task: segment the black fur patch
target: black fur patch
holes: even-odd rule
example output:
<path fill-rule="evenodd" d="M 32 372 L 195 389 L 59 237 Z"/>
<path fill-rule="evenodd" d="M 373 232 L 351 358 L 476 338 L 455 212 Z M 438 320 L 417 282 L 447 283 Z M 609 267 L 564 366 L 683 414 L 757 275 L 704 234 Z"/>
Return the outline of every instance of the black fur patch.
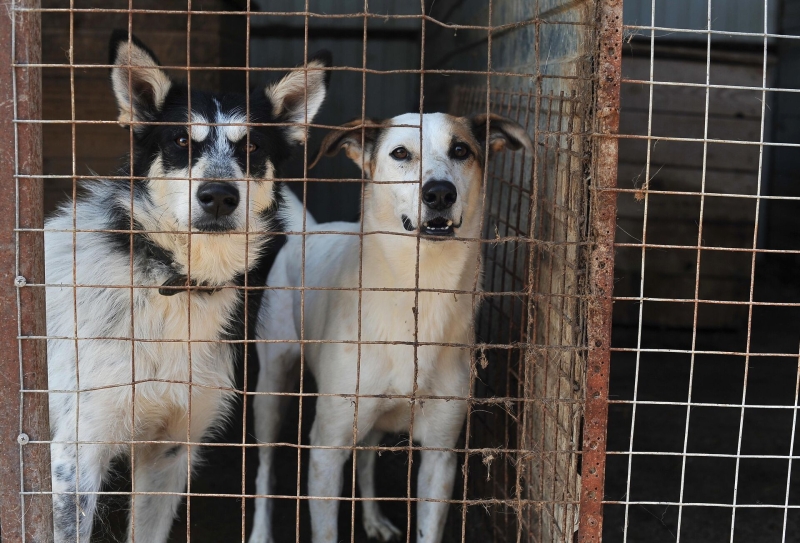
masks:
<path fill-rule="evenodd" d="M 68 466 L 63 464 L 58 464 L 53 470 L 53 475 L 58 479 L 62 481 L 74 481 L 76 473 L 76 468 L 74 464 Z"/>
<path fill-rule="evenodd" d="M 164 453 L 165 458 L 166 457 L 176 457 L 180 451 L 182 447 L 179 445 L 174 445 L 166 450 Z"/>
<path fill-rule="evenodd" d="M 250 122 L 260 124 L 249 128 L 249 142 L 258 146 L 254 152 L 247 153 L 247 137 L 234 146 L 234 157 L 242 171 L 247 172 L 249 163 L 249 177 L 263 178 L 266 173 L 268 160 L 277 168 L 291 156 L 291 145 L 287 140 L 282 127 L 267 125 L 280 121 L 272 115 L 273 105 L 260 87 L 250 94 L 249 104 Z M 189 147 L 181 147 L 176 144 L 176 139 L 189 136 L 186 126 L 152 124 L 141 126 L 134 133 L 134 150 L 133 171 L 136 176 L 146 176 L 154 157 L 161 155 L 165 170 L 180 170 L 189 166 L 189 156 L 193 167 L 213 143 L 220 127 L 211 126 L 209 136 L 200 142 L 189 139 Z M 244 115 L 247 109 L 247 97 L 242 94 L 212 94 L 192 89 L 191 94 L 191 109 L 194 114 L 201 115 L 211 124 L 221 116 Z M 188 123 L 189 93 L 186 83 L 177 83 L 172 86 L 165 99 L 162 109 L 151 120 L 155 123 Z"/>

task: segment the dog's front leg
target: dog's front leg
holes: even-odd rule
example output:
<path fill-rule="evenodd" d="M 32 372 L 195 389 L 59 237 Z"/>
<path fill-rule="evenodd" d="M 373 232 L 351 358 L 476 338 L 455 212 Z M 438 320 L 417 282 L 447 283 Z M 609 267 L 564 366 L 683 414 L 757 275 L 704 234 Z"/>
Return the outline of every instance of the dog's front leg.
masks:
<path fill-rule="evenodd" d="M 346 447 L 351 446 L 353 442 L 353 421 L 354 411 L 349 399 L 329 397 L 320 397 L 317 402 L 315 419 L 311 431 L 311 445 L 308 486 L 312 531 L 312 539 L 314 543 L 335 543 L 338 538 L 338 526 L 337 521 L 339 501 L 337 499 L 341 493 L 343 476 L 342 472 L 344 463 L 352 453 Z M 372 423 L 359 415 L 357 428 L 360 435 L 365 435 L 371 429 Z M 373 412 L 366 405 L 362 405 L 359 411 L 366 413 Z M 318 500 L 314 497 L 335 499 Z M 313 448 L 315 447 L 341 447 L 339 448 Z"/>
<path fill-rule="evenodd" d="M 375 498 L 375 466 L 377 454 L 375 450 L 360 450 L 357 454 L 357 479 L 361 495 L 364 500 L 362 504 L 363 526 L 369 538 L 385 542 L 400 538 L 402 533 L 382 512 L 378 501 L 370 501 L 370 498 Z M 367 435 L 362 444 L 367 447 L 377 447 L 380 443 L 382 433 L 374 430 Z"/>
<path fill-rule="evenodd" d="M 339 502 L 335 499 L 317 500 L 312 498 L 339 498 L 342 487 L 342 469 L 350 452 L 345 449 L 312 449 L 310 455 L 308 491 L 310 496 L 309 505 L 312 527 L 312 542 L 317 543 L 336 543 L 338 534 L 338 526 L 337 519 Z"/>
<path fill-rule="evenodd" d="M 108 470 L 112 451 L 110 446 L 94 444 L 77 445 L 65 443 L 53 443 L 51 447 L 51 467 L 53 498 L 54 543 L 88 543 L 91 536 L 93 520 L 99 491 L 104 477 Z M 75 439 L 69 432 L 56 432 L 53 438 L 55 442 Z"/>
<path fill-rule="evenodd" d="M 457 458 L 455 453 L 451 452 L 423 450 L 421 454 L 421 464 L 418 479 L 418 495 L 421 500 L 447 500 L 451 498 L 455 479 Z M 449 504 L 438 501 L 419 501 L 417 507 L 417 543 L 437 543 L 441 541 L 443 530 L 447 515 Z M 453 447 L 454 443 L 444 446 Z"/>
<path fill-rule="evenodd" d="M 456 453 L 448 450 L 454 448 L 466 414 L 465 402 L 433 400 L 425 403 L 425 414 L 420 416 L 420 430 L 419 439 L 424 447 L 443 450 L 422 450 L 421 455 L 421 463 L 418 478 L 418 497 L 422 500 L 417 502 L 417 543 L 440 543 L 449 506 L 444 500 L 448 500 L 452 497 L 457 461 Z"/>
<path fill-rule="evenodd" d="M 182 497 L 180 494 L 185 490 L 188 477 L 188 458 L 187 449 L 184 445 L 158 444 L 137 445 L 135 452 L 134 482 L 128 543 L 163 543 L 167 541 L 176 511 Z M 156 495 L 148 493 L 173 493 L 165 495 Z"/>
<path fill-rule="evenodd" d="M 256 479 L 256 495 L 271 495 L 273 486 L 273 470 L 272 466 L 275 448 L 272 444 L 277 442 L 287 397 L 279 395 L 259 394 L 253 398 L 254 427 L 256 439 L 262 446 L 258 448 L 259 464 Z M 257 343 L 260 367 L 256 391 L 262 393 L 288 392 L 298 377 L 298 368 L 296 362 L 300 354 L 299 344 L 285 343 Z M 255 498 L 253 523 L 248 543 L 272 543 L 272 516 L 273 500 L 266 498 Z M 293 323 L 289 322 L 292 329 L 283 329 L 287 338 L 293 333 Z M 282 324 L 269 324 L 276 327 Z"/>

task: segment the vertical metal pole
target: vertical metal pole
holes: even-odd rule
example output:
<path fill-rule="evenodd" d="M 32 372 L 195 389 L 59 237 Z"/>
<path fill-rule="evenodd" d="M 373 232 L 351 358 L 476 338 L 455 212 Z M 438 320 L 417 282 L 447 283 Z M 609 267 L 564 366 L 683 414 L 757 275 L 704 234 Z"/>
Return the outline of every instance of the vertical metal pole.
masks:
<path fill-rule="evenodd" d="M 46 343 L 44 339 L 19 339 L 19 335 L 41 337 L 46 335 L 44 289 L 39 286 L 15 286 L 15 277 L 24 277 L 28 285 L 45 283 L 43 233 L 24 230 L 43 228 L 42 180 L 38 178 L 14 177 L 42 173 L 41 124 L 20 123 L 15 127 L 14 119 L 41 120 L 41 69 L 13 66 L 39 63 L 41 55 L 41 19 L 39 11 L 19 11 L 39 8 L 39 0 L 18 0 L 0 12 L 0 48 L 0 181 L 4 189 L 0 204 L 0 456 L 0 522 L 2 543 L 52 541 L 52 509 L 50 495 L 50 456 L 48 443 L 28 443 L 49 440 L 47 394 L 43 392 L 22 394 L 22 390 L 47 390 Z"/>
<path fill-rule="evenodd" d="M 588 351 L 584 421 L 579 539 L 580 543 L 598 543 L 602 540 L 603 502 L 608 411 L 608 394 L 611 328 L 614 251 L 613 243 L 616 226 L 616 194 L 611 189 L 616 187 L 618 147 L 619 106 L 622 33 L 622 0 L 599 0 L 597 8 L 598 31 L 596 57 L 596 92 L 590 215 L 592 246 L 589 258 L 590 294 L 588 305 Z"/>

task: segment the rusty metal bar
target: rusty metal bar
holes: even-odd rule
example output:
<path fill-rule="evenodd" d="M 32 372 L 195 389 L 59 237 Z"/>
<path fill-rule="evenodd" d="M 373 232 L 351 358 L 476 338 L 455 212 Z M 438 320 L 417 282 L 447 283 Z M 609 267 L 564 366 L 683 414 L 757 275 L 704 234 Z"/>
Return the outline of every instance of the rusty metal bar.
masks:
<path fill-rule="evenodd" d="M 596 241 L 589 254 L 589 286 L 591 294 L 588 304 L 587 334 L 589 347 L 587 365 L 583 438 L 582 481 L 580 512 L 579 539 L 580 543 L 598 543 L 602 540 L 604 479 L 605 475 L 609 372 L 610 357 L 614 251 L 613 243 L 616 225 L 616 192 L 603 189 L 616 188 L 618 148 L 619 105 L 621 69 L 622 23 L 622 0 L 599 0 L 597 8 L 598 31 L 596 58 L 595 139 L 593 143 L 593 161 L 590 200 L 590 236 Z"/>
<path fill-rule="evenodd" d="M 25 283 L 37 283 L 44 280 L 44 246 L 42 232 L 20 231 L 25 228 L 41 229 L 43 225 L 42 180 L 36 177 L 18 178 L 19 174 L 36 176 L 42 172 L 41 125 L 20 123 L 15 126 L 15 119 L 41 119 L 41 69 L 22 69 L 15 71 L 15 66 L 39 63 L 41 54 L 41 17 L 38 11 L 14 11 L 18 8 L 39 9 L 39 0 L 20 0 L 0 15 L 0 49 L 0 177 L 4 184 L 6 197 L 0 201 L 0 305 L 4 310 L 0 316 L 0 343 L 3 353 L 0 362 L 0 454 L 4 461 L 0 464 L 0 521 L 2 543 L 52 541 L 52 509 L 49 495 L 50 477 L 49 431 L 47 397 L 46 393 L 22 393 L 25 389 L 47 390 L 46 343 L 44 339 L 18 339 L 22 336 L 45 334 L 44 288 L 24 288 Z"/>

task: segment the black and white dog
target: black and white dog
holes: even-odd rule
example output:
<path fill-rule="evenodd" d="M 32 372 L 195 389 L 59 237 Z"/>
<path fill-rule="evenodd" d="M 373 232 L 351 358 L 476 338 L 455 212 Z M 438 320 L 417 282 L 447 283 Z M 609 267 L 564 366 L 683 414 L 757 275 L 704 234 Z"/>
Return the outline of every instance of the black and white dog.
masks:
<path fill-rule="evenodd" d="M 46 281 L 52 467 L 55 542 L 89 542 L 98 493 L 115 457 L 132 453 L 133 498 L 128 540 L 150 543 L 166 542 L 189 473 L 196 463 L 199 444 L 224 421 L 234 397 L 234 364 L 239 345 L 219 341 L 242 333 L 242 276 L 256 269 L 264 258 L 280 199 L 275 176 L 294 145 L 305 143 L 307 128 L 326 96 L 330 53 L 322 52 L 275 84 L 246 95 L 204 93 L 171 81 L 149 49 L 125 32 L 115 32 L 111 40 L 112 86 L 120 112 L 119 122 L 133 131 L 133 157 L 125 170 L 135 181 L 92 181 L 77 202 L 65 205 L 46 224 Z"/>

